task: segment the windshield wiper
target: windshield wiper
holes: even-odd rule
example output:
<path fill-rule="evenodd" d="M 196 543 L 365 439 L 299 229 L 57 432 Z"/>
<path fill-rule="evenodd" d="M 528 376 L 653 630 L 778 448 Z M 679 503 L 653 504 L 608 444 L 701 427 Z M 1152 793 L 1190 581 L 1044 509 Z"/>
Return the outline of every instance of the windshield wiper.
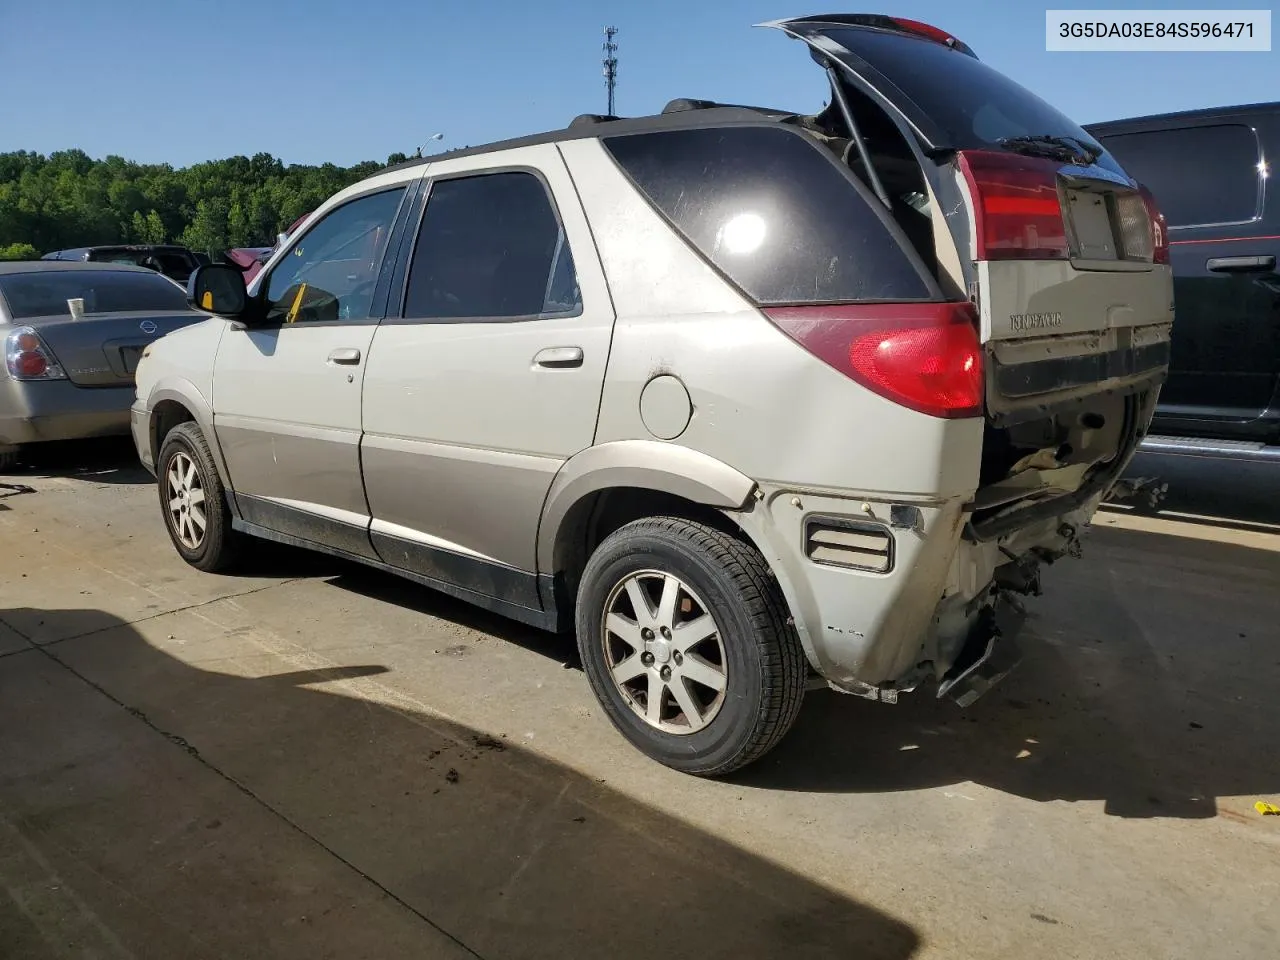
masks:
<path fill-rule="evenodd" d="M 1067 161 L 1093 163 L 1101 156 L 1102 150 L 1075 137 L 1051 135 L 1029 135 L 1024 136 L 1000 138 L 997 142 L 1001 147 L 1015 152 Z"/>

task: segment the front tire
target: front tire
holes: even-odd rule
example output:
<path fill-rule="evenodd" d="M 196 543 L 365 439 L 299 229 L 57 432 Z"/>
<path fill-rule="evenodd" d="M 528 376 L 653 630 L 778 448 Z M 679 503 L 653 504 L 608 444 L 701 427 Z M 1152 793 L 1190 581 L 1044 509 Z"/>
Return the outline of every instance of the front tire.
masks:
<path fill-rule="evenodd" d="M 576 622 L 579 651 L 592 689 L 612 722 L 633 745 L 658 762 L 684 772 L 705 776 L 725 775 L 760 758 L 779 742 L 799 715 L 808 666 L 782 594 L 764 559 L 750 544 L 707 524 L 665 517 L 643 519 L 626 525 L 601 542 L 586 566 L 577 597 Z"/>
<path fill-rule="evenodd" d="M 175 427 L 164 439 L 157 460 L 157 479 L 161 509 L 173 546 L 187 563 L 205 572 L 225 572 L 233 568 L 238 560 L 243 535 L 233 530 L 225 490 L 205 438 L 195 422 L 184 422 Z"/>
<path fill-rule="evenodd" d="M 6 472 L 17 466 L 20 461 L 19 451 L 0 452 L 0 472 Z"/>

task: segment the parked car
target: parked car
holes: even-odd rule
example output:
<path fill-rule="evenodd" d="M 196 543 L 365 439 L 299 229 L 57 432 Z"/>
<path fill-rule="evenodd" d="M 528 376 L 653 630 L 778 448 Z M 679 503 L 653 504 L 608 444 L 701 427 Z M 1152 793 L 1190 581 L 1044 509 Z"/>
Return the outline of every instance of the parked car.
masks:
<path fill-rule="evenodd" d="M 4 348 L 4 368 L 0 372 L 0 469 L 13 466 L 25 446 L 49 441 L 129 434 L 134 369 L 143 350 L 157 338 L 206 317 L 189 307 L 184 292 L 172 281 L 148 269 L 104 263 L 33 261 L 0 264 L 0 340 Z"/>
<path fill-rule="evenodd" d="M 147 267 L 163 274 L 185 286 L 194 267 L 211 262 L 209 257 L 192 251 L 185 247 L 174 245 L 138 245 L 134 244 L 85 247 L 56 251 L 44 254 L 43 260 L 130 264 Z"/>
<path fill-rule="evenodd" d="M 217 264 L 195 272 L 191 295 L 216 317 L 158 342 L 140 365 L 132 428 L 142 461 L 157 473 L 160 506 L 177 552 L 198 569 L 226 570 L 252 535 L 346 556 L 546 629 L 575 630 L 586 674 L 610 721 L 643 752 L 681 771 L 720 775 L 762 756 L 786 733 L 811 682 L 887 702 L 927 681 L 965 705 L 1017 660 L 1018 594 L 1037 593 L 1040 564 L 1079 551 L 1082 529 L 1144 435 L 1166 369 L 1173 295 L 1159 215 L 1146 194 L 1086 132 L 935 28 L 885 17 L 822 17 L 773 24 L 809 45 L 831 83 L 832 107 L 814 115 L 680 99 L 656 117 L 578 119 L 566 129 L 400 165 L 348 188 L 324 203 L 246 290 L 237 269 Z"/>
<path fill-rule="evenodd" d="M 244 275 L 245 284 L 248 285 L 274 253 L 276 247 L 241 247 L 227 249 L 223 255 L 223 261 L 240 269 Z"/>
<path fill-rule="evenodd" d="M 224 256 L 225 261 L 241 269 L 243 273 L 246 286 L 251 283 L 274 252 L 285 239 L 293 234 L 309 215 L 309 213 L 298 218 L 285 232 L 279 234 L 276 245 L 269 247 L 245 247 L 228 249 Z"/>
<path fill-rule="evenodd" d="M 1268 188 L 1272 161 L 1280 152 L 1280 102 L 1159 115 L 1092 125 L 1089 129 L 1126 168 L 1151 188 L 1168 220 L 1178 319 L 1172 350 L 1169 380 L 1162 390 L 1151 437 L 1143 443 L 1144 451 L 1280 461 L 1280 275 L 1276 269 L 1280 245 L 1280 192 Z"/>

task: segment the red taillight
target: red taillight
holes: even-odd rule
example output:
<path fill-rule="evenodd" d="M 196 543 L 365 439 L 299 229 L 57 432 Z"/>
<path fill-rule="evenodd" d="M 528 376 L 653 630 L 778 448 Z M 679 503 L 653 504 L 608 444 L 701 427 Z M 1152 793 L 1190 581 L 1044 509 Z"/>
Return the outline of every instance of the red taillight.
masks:
<path fill-rule="evenodd" d="M 910 19 L 890 16 L 890 20 L 905 32 L 913 34 L 944 44 L 953 44 L 957 42 L 949 33 L 935 26 Z"/>
<path fill-rule="evenodd" d="M 33 327 L 19 327 L 12 330 L 4 340 L 4 362 L 10 376 L 20 380 L 42 379 L 46 380 L 65 379 L 65 375 Z"/>
<path fill-rule="evenodd" d="M 1139 190 L 1151 219 L 1153 262 L 1160 264 L 1169 264 L 1169 245 L 1166 219 L 1159 209 L 1154 197 L 1146 187 L 1140 186 Z"/>
<path fill-rule="evenodd" d="M 960 168 L 967 180 L 976 208 L 976 260 L 1040 259 L 1068 259 L 1069 248 L 1057 183 L 1059 163 L 1047 159 L 994 151 L 962 151 L 958 154 Z"/>
<path fill-rule="evenodd" d="M 943 418 L 980 416 L 984 404 L 982 357 L 973 305 L 965 302 L 911 304 L 870 304 L 768 308 L 765 314 L 798 343 L 825 362 L 880 395 L 916 411 Z"/>
<path fill-rule="evenodd" d="M 13 357 L 13 367 L 18 376 L 25 377 L 43 377 L 48 370 L 48 360 L 39 352 L 33 351 L 29 352 L 20 352 Z"/>

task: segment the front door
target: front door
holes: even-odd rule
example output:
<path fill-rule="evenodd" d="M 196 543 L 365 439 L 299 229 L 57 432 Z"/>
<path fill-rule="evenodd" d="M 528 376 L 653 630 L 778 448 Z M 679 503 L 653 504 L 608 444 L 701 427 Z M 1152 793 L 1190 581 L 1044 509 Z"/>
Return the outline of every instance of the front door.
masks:
<path fill-rule="evenodd" d="M 593 442 L 614 314 L 587 223 L 562 158 L 554 146 L 536 146 L 483 158 L 432 163 L 425 211 L 411 255 L 402 310 L 392 309 L 375 336 L 364 395 L 363 472 L 372 515 L 372 539 L 382 559 L 469 597 L 479 594 L 525 608 L 539 609 L 535 558 L 538 522 L 549 486 L 564 461 Z"/>
<path fill-rule="evenodd" d="M 368 537 L 369 514 L 360 476 L 361 393 L 367 360 L 377 323 L 374 291 L 391 229 L 407 188 L 403 184 L 349 200 L 320 217 L 274 266 L 259 287 L 266 319 L 245 329 L 236 324 L 223 335 L 216 358 L 213 396 L 214 424 L 243 519 L 269 530 L 368 557 L 373 556 Z"/>

